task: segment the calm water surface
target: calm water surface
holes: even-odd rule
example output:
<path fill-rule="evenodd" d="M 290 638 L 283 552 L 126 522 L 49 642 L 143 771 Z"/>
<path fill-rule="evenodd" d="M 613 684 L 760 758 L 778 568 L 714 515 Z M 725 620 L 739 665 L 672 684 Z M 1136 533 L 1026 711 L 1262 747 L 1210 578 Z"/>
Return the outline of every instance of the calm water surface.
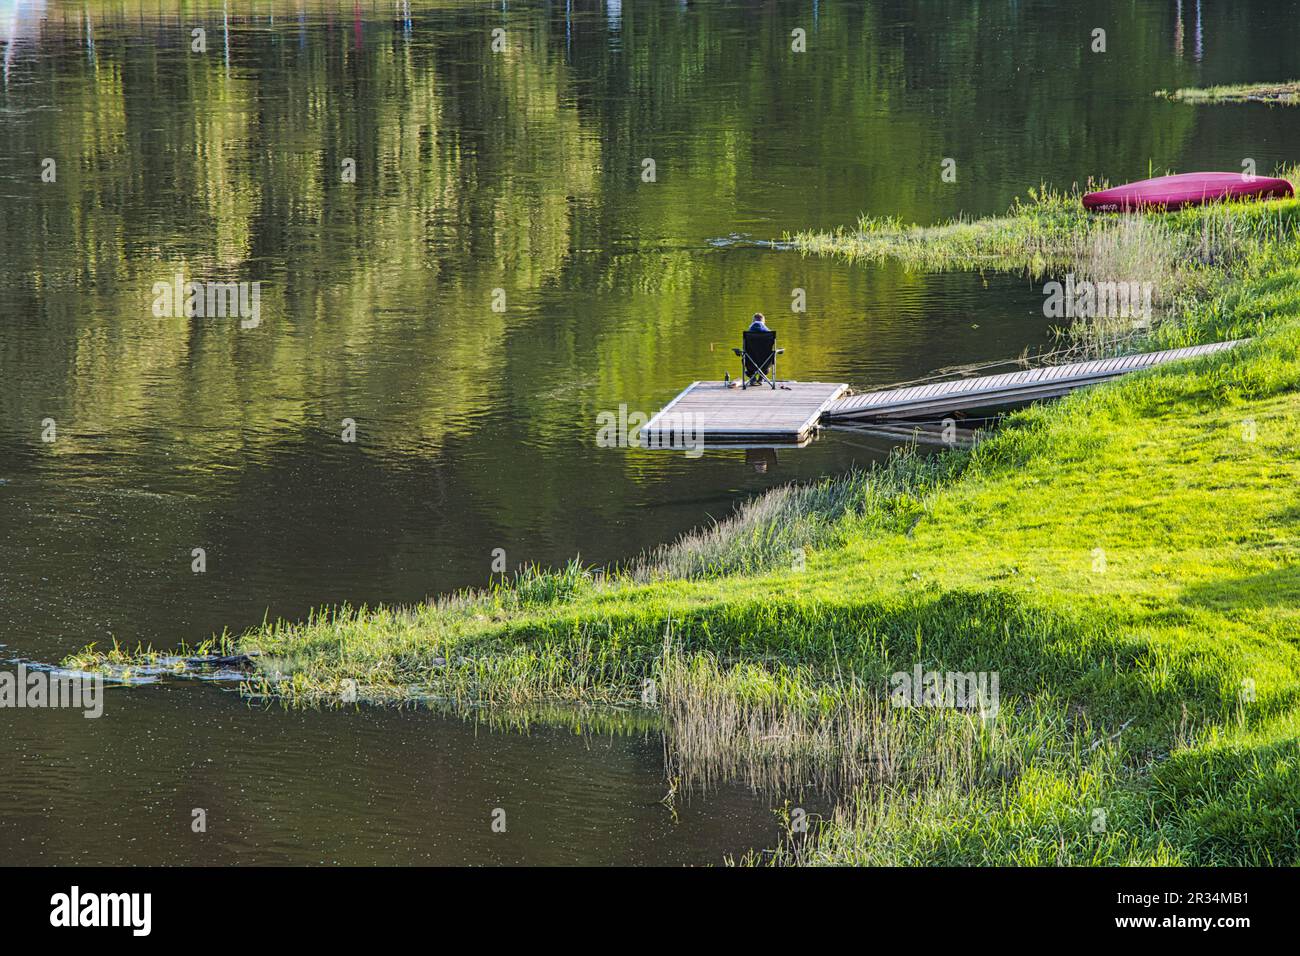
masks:
<path fill-rule="evenodd" d="M 50 662 L 95 640 L 171 644 L 336 602 L 406 602 L 487 580 L 494 548 L 511 563 L 614 562 L 716 516 L 765 487 L 877 461 L 889 446 L 832 435 L 756 474 L 741 452 L 711 451 L 702 458 L 595 446 L 601 411 L 654 411 L 694 378 L 720 377 L 747 314 L 765 310 L 787 349 L 782 375 L 874 386 L 1049 344 L 1039 290 L 1019 277 L 973 274 L 926 276 L 803 258 L 746 242 L 849 223 L 862 211 L 919 221 L 998 212 L 1029 186 L 1256 164 L 1261 173 L 1300 157 L 1300 112 L 1262 107 L 1190 108 L 1153 99 L 1153 89 L 1293 77 L 1299 28 L 1294 4 L 1135 4 L 754 2 L 306 3 L 0 3 L 0 657 Z M 711 862 L 776 839 L 771 796 L 732 790 L 693 796 L 675 822 L 663 806 L 662 746 L 654 733 L 499 732 L 418 712 L 299 714 L 253 708 L 211 685 L 175 684 L 113 690 L 101 721 L 69 713 L 0 711 L 0 860 L 7 862 Z M 155 318 L 153 284 L 188 279 L 261 282 L 261 321 Z M 209 809 L 209 834 L 190 834 L 190 808 Z M 492 808 L 508 808 L 507 834 L 490 832 Z M 1108 29 L 1106 55 L 1088 48 L 1093 27 Z M 792 28 L 807 30 L 808 53 L 789 52 Z M 207 573 L 190 572 L 193 548 L 206 549 Z M 957 160 L 957 183 L 940 181 L 943 158 Z M 807 312 L 790 311 L 793 289 L 806 290 Z M 191 50 L 193 29 L 206 30 L 206 53 Z M 357 442 L 342 442 L 343 419 L 356 422 Z M 57 441 L 41 442 L 43 420 L 56 422 Z"/>

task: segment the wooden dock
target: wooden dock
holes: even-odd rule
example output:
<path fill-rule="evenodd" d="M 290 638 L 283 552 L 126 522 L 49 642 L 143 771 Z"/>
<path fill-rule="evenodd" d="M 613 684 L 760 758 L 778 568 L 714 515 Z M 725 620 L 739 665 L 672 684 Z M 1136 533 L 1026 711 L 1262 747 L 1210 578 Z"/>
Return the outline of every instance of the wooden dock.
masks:
<path fill-rule="evenodd" d="M 1212 354 L 1236 346 L 1240 340 L 1097 360 L 871 392 L 837 399 L 826 406 L 823 413 L 827 423 L 867 422 L 936 417 L 976 409 L 996 409 L 1063 395 L 1073 390 L 1102 382 L 1136 371 L 1175 361 Z"/>
<path fill-rule="evenodd" d="M 827 408 L 848 390 L 844 383 L 781 382 L 776 390 L 764 385 L 742 389 L 735 382 L 731 388 L 719 381 L 697 381 L 690 385 L 650 420 L 640 431 L 642 447 L 659 449 L 690 448 L 711 444 L 743 445 L 802 444 L 809 440 Z"/>
<path fill-rule="evenodd" d="M 805 445 L 820 426 L 876 426 L 877 437 L 917 440 L 914 428 L 887 426 L 892 423 L 932 420 L 965 412 L 1002 409 L 1052 397 L 1165 363 L 1213 354 L 1240 344 L 1240 340 L 1054 366 L 848 395 L 844 383 L 783 382 L 776 391 L 765 385 L 743 389 L 716 381 L 695 381 L 640 429 L 640 447 L 655 449 L 697 449 L 710 445 L 737 447 L 767 447 L 777 444 Z"/>

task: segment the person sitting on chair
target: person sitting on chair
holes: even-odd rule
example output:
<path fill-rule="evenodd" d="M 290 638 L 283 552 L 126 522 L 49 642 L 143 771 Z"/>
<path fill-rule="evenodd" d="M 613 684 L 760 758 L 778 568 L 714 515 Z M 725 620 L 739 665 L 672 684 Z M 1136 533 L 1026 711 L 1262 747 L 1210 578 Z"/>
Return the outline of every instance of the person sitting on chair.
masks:
<path fill-rule="evenodd" d="M 767 327 L 762 313 L 755 313 L 752 322 L 743 335 L 741 348 L 731 350 L 742 359 L 742 373 L 739 386 L 744 389 L 761 382 L 767 384 L 773 389 L 778 388 L 775 376 L 775 357 L 785 351 L 775 347 L 776 333 Z M 729 377 L 727 383 L 730 388 Z"/>

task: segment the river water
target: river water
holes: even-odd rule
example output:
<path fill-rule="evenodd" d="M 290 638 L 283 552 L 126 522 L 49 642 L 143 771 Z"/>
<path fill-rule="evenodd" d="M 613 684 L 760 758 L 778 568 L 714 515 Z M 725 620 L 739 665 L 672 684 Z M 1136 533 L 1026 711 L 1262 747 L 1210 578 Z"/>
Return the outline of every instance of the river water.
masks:
<path fill-rule="evenodd" d="M 597 446 L 600 413 L 652 413 L 693 379 L 720 377 L 749 313 L 762 309 L 781 336 L 783 377 L 875 386 L 1051 344 L 1040 288 L 1022 278 L 978 273 L 932 276 L 811 259 L 761 245 L 790 231 L 850 224 L 861 211 L 919 221 L 997 213 L 1031 186 L 1255 164 L 1261 173 L 1300 157 L 1300 112 L 1259 106 L 1194 108 L 1154 99 L 1154 89 L 1293 77 L 1299 27 L 1294 4 L 1135 4 L 755 2 L 301 3 L 0 2 L 0 659 L 50 663 L 91 642 L 170 645 L 335 603 L 408 602 L 487 580 L 497 552 L 510 564 L 617 561 L 708 520 L 767 487 L 878 461 L 889 445 L 834 433 L 757 471 L 742 451 L 710 451 L 702 457 Z M 251 706 L 212 684 L 166 682 L 111 691 L 101 720 L 66 711 L 0 710 L 0 862 L 709 863 L 776 841 L 775 796 L 728 787 L 665 807 L 662 743 L 651 727 L 613 733 L 537 728 L 524 735 L 415 711 L 303 713 Z M 259 283 L 257 318 L 159 316 L 157 289 L 180 280 Z M 207 833 L 192 832 L 193 809 L 207 811 Z M 1091 52 L 1095 28 L 1106 30 L 1106 52 Z M 506 833 L 490 827 L 495 809 L 506 809 Z"/>

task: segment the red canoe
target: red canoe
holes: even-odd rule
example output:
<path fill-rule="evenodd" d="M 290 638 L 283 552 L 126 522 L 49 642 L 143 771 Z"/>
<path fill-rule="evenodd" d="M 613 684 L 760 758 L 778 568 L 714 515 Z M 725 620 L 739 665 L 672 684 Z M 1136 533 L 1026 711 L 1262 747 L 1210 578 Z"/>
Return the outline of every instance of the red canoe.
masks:
<path fill-rule="evenodd" d="M 1147 209 L 1173 209 L 1226 199 L 1259 198 L 1284 198 L 1293 196 L 1292 186 L 1287 180 L 1229 172 L 1199 172 L 1158 177 L 1086 194 L 1081 200 L 1086 209 L 1097 211 L 1125 211 Z"/>

